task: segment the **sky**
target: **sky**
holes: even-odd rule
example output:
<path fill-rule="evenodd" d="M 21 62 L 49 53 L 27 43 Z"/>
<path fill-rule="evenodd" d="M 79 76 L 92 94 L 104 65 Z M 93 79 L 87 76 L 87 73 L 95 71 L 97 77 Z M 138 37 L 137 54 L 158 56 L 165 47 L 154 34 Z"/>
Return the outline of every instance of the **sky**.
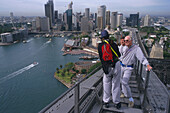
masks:
<path fill-rule="evenodd" d="M 90 8 L 90 12 L 94 13 L 97 12 L 97 8 L 102 5 L 106 5 L 106 10 L 121 12 L 122 13 L 126 16 L 127 16 L 130 14 L 136 14 L 138 11 L 140 15 L 144 15 L 148 14 L 152 16 L 170 16 L 170 0 L 57 0 L 53 0 L 54 4 L 54 9 L 59 11 L 59 13 L 63 13 L 68 7 L 68 4 L 72 1 L 73 3 L 73 12 L 85 12 L 85 8 Z M 0 16 L 9 16 L 11 11 L 12 13 L 13 11 L 14 16 L 45 16 L 44 5 L 45 4 L 46 4 L 48 0 L 0 0 Z"/>

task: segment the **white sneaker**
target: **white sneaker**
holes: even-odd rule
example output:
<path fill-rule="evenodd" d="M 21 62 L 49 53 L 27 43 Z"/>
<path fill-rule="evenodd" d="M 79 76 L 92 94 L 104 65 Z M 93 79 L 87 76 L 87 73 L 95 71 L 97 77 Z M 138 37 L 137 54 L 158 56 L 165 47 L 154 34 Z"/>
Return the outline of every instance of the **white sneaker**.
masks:
<path fill-rule="evenodd" d="M 129 97 L 129 102 L 128 107 L 133 107 L 134 105 L 134 101 L 132 97 L 130 99 Z"/>

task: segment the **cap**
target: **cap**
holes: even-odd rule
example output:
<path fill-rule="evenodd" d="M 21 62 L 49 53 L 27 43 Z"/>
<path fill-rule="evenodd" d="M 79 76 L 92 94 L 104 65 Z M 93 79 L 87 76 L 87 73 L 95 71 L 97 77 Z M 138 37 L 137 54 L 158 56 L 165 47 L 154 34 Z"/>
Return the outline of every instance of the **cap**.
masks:
<path fill-rule="evenodd" d="M 108 39 L 109 37 L 109 35 L 107 31 L 105 30 L 104 29 L 101 33 L 101 38 Z"/>

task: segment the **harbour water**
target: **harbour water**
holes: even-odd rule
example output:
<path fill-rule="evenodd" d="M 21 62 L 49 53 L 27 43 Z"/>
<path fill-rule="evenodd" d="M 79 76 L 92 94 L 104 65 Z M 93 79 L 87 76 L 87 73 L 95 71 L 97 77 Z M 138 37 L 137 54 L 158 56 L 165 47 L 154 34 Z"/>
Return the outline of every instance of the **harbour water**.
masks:
<path fill-rule="evenodd" d="M 50 41 L 46 38 L 35 38 L 31 37 L 26 43 L 19 43 L 8 46 L 0 46 L 0 113 L 36 113 L 54 100 L 69 88 L 64 86 L 64 85 L 54 78 L 54 73 L 57 67 L 59 68 L 60 65 L 64 65 L 69 62 L 73 62 L 78 61 L 80 55 L 76 56 L 67 55 L 62 57 L 63 52 L 60 51 L 63 46 L 66 38 L 61 38 L 55 37 Z"/>

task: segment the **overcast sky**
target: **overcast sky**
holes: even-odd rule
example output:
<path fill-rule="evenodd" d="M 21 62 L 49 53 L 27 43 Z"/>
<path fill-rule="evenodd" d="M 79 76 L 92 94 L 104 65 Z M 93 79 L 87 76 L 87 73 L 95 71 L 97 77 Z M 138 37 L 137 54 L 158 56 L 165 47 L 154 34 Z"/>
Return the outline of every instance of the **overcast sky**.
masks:
<path fill-rule="evenodd" d="M 112 11 L 116 11 L 121 12 L 125 15 L 128 15 L 132 13 L 136 13 L 139 12 L 141 16 L 142 15 L 148 14 L 151 15 L 170 16 L 170 0 L 72 0 L 73 2 L 73 12 L 84 12 L 85 8 L 90 8 L 90 12 L 95 13 L 93 12 L 97 12 L 97 7 L 99 7 L 101 5 L 106 5 L 106 9 Z M 14 16 L 44 16 L 44 4 L 47 3 L 48 0 L 0 0 L 0 16 L 9 16 L 9 13 L 12 12 L 14 13 Z M 59 11 L 59 13 L 63 13 L 68 7 L 68 4 L 72 1 L 70 0 L 53 0 L 54 2 L 54 9 Z"/>

